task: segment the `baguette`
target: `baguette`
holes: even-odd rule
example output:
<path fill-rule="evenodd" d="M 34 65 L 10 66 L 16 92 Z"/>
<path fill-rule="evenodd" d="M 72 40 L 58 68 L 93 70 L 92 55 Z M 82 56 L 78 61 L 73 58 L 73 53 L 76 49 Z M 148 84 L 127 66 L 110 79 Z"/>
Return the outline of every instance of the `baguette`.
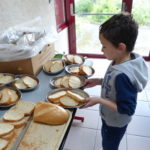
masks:
<path fill-rule="evenodd" d="M 83 60 L 81 56 L 75 55 L 74 56 L 74 63 L 77 64 L 82 64 L 83 62 Z"/>
<path fill-rule="evenodd" d="M 75 100 L 80 103 L 84 103 L 85 102 L 85 98 L 80 95 L 70 91 L 67 91 L 67 95 L 74 99 Z"/>
<path fill-rule="evenodd" d="M 62 106 L 69 107 L 74 107 L 78 105 L 79 103 L 72 98 L 68 96 L 64 96 L 60 98 L 60 102 Z"/>
<path fill-rule="evenodd" d="M 35 108 L 34 113 L 33 120 L 36 122 L 38 122 L 46 124 L 55 125 L 59 125 L 63 124 L 67 122 L 69 118 L 69 114 L 66 110 L 61 107 L 51 103 L 42 102 L 38 102 Z"/>
<path fill-rule="evenodd" d="M 1 122 L 0 125 L 0 137 L 6 135 L 10 133 L 14 130 L 14 126 L 10 124 Z"/>

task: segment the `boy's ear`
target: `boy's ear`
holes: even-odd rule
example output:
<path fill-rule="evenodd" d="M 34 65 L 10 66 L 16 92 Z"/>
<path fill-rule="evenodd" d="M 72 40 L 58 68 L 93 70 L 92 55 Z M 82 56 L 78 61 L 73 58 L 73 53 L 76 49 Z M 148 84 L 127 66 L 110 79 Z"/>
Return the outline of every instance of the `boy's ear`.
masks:
<path fill-rule="evenodd" d="M 126 51 L 126 44 L 123 43 L 119 43 L 118 48 L 120 51 Z"/>

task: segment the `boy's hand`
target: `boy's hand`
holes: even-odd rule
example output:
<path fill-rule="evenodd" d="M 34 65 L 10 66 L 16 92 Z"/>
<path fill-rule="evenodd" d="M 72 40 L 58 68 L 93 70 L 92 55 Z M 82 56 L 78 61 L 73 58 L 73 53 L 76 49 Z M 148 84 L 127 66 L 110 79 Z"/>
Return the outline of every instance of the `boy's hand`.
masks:
<path fill-rule="evenodd" d="M 89 79 L 85 80 L 85 86 L 82 88 L 88 88 L 93 87 L 97 85 L 100 85 L 102 83 L 100 81 L 102 80 L 98 78 L 92 78 L 94 79 Z"/>
<path fill-rule="evenodd" d="M 86 102 L 85 105 L 84 105 L 80 107 L 81 109 L 84 108 L 90 107 L 95 105 L 99 103 L 100 103 L 100 98 L 98 97 L 89 97 L 91 98 L 86 98 Z"/>

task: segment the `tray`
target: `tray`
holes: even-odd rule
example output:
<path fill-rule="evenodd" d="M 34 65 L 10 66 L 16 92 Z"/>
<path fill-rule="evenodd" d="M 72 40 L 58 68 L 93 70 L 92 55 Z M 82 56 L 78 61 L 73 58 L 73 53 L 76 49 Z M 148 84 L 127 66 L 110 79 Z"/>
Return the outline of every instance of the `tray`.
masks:
<path fill-rule="evenodd" d="M 79 78 L 81 82 L 81 85 L 80 86 L 76 88 L 72 88 L 72 89 L 76 89 L 81 88 L 85 86 L 85 82 L 86 78 L 82 76 L 76 75 L 61 75 L 63 76 L 58 76 L 51 79 L 50 81 L 50 85 L 54 88 L 66 88 L 68 87 L 64 87 L 60 85 L 60 86 L 55 85 L 55 81 L 66 76 L 68 77 L 75 76 Z M 70 86 L 70 88 L 71 88 L 71 87 Z"/>
<path fill-rule="evenodd" d="M 68 90 L 76 93 L 86 98 L 90 97 L 89 96 L 88 93 L 87 93 L 84 91 L 80 89 L 73 89 L 67 88 L 64 88 L 60 89 L 56 89 L 49 92 L 48 93 L 47 98 L 46 96 L 46 101 L 49 102 L 53 103 L 53 102 L 48 99 L 48 96 L 55 93 L 62 91 L 67 91 Z M 63 107 L 64 108 L 79 108 L 85 104 L 86 103 L 79 103 L 79 105 L 75 106 L 63 106 L 59 103 L 57 104 L 58 103 L 54 103 L 58 105 Z"/>

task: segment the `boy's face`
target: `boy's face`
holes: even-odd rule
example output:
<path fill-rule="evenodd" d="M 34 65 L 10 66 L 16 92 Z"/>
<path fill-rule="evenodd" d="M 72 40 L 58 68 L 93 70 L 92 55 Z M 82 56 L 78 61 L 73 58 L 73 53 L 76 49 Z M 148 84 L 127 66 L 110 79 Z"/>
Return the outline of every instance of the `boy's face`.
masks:
<path fill-rule="evenodd" d="M 115 46 L 106 39 L 104 38 L 102 34 L 100 36 L 100 41 L 102 45 L 102 49 L 101 50 L 104 54 L 107 59 L 110 60 L 115 60 L 117 57 L 118 56 L 117 49 Z"/>

